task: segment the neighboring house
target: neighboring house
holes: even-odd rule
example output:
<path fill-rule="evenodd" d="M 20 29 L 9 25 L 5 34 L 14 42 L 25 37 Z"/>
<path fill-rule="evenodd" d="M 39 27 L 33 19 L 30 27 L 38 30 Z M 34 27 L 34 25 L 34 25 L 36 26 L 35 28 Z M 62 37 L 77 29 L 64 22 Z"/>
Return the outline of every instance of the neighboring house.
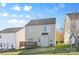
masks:
<path fill-rule="evenodd" d="M 25 26 L 25 38 L 26 42 L 37 42 L 37 46 L 45 47 L 50 46 L 55 46 L 56 44 L 55 36 L 56 26 L 56 18 L 45 18 L 47 19 L 42 19 L 32 20 L 27 24 Z"/>
<path fill-rule="evenodd" d="M 79 13 L 68 13 L 66 16 L 65 29 L 64 40 L 65 44 L 71 44 L 69 43 L 74 44 L 77 42 L 78 42 L 79 36 Z"/>
<path fill-rule="evenodd" d="M 21 41 L 25 41 L 25 30 L 22 26 L 22 28 L 8 28 L 1 31 L 0 32 L 0 49 L 10 49 L 14 48 L 15 49 L 19 49 L 20 47 L 19 46 Z"/>

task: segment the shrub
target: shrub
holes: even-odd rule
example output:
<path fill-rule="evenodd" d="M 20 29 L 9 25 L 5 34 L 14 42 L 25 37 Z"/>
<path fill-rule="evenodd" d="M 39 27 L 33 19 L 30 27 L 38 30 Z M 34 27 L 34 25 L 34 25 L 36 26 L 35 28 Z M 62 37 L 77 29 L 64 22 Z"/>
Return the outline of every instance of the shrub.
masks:
<path fill-rule="evenodd" d="M 56 48 L 59 49 L 63 49 L 70 48 L 70 45 L 68 44 L 60 44 L 60 43 L 56 45 Z"/>

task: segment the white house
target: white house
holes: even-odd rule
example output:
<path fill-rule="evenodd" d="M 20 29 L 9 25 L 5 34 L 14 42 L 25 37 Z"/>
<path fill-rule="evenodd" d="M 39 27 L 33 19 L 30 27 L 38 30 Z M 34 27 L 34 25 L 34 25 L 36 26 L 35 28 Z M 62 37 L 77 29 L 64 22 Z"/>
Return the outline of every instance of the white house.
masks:
<path fill-rule="evenodd" d="M 69 43 L 74 44 L 76 44 L 74 43 L 79 42 L 79 13 L 68 13 L 66 16 L 65 29 L 64 40 L 65 44 L 71 44 Z M 74 39 L 77 37 L 77 40 Z"/>
<path fill-rule="evenodd" d="M 9 49 L 14 49 L 12 48 L 16 49 L 20 49 L 21 47 L 25 48 L 28 44 L 26 45 L 27 42 L 36 42 L 37 44 L 37 46 L 45 47 L 50 46 L 55 46 L 56 44 L 55 36 L 56 26 L 56 18 L 45 18 L 47 19 L 42 19 L 32 20 L 28 23 L 24 26 L 26 27 L 16 28 L 8 28 L 0 31 L 0 49 L 4 49 L 8 50 Z"/>
<path fill-rule="evenodd" d="M 45 47 L 50 46 L 55 46 L 56 44 L 55 36 L 56 26 L 56 18 L 46 18 L 44 19 L 40 19 L 32 20 L 27 24 L 25 26 L 25 38 L 26 42 L 36 42 L 37 44 L 37 46 Z"/>
<path fill-rule="evenodd" d="M 20 43 L 21 41 L 25 41 L 25 30 L 22 26 L 22 28 L 8 28 L 1 31 L 0 32 L 0 49 L 10 49 L 14 48 L 15 49 L 19 49 L 20 47 Z"/>

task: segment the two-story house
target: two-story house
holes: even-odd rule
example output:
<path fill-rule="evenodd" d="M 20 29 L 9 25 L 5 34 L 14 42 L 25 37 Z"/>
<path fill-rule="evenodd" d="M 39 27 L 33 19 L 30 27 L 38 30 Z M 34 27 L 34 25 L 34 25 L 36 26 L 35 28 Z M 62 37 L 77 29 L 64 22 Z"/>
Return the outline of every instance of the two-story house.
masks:
<path fill-rule="evenodd" d="M 20 49 L 20 42 L 26 41 L 25 40 L 25 28 L 23 27 L 19 28 L 8 28 L 0 31 L 0 49 L 4 49 L 8 50 L 9 49 L 14 49 L 12 48 L 16 49 Z"/>
<path fill-rule="evenodd" d="M 55 46 L 56 44 L 55 36 L 56 26 L 56 18 L 48 18 L 44 19 L 40 19 L 32 20 L 27 24 L 25 26 L 25 38 L 26 42 L 37 42 L 37 46 L 45 47 L 48 46 Z"/>
<path fill-rule="evenodd" d="M 42 19 L 32 20 L 23 27 L 19 28 L 10 28 L 4 29 L 0 31 L 0 49 L 5 49 L 6 50 L 15 48 L 13 49 L 17 49 L 24 48 L 29 44 L 26 44 L 26 42 L 36 42 L 37 44 L 35 45 L 43 47 L 51 46 L 55 46 L 56 44 L 55 36 L 56 26 L 56 18 L 45 18 L 47 19 Z"/>

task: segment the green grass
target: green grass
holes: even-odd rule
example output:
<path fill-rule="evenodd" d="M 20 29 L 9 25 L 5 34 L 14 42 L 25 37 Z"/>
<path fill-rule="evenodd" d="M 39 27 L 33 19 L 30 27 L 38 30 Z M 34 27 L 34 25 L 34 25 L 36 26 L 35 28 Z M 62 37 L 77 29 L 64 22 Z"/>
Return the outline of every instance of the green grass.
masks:
<path fill-rule="evenodd" d="M 58 49 L 53 48 L 55 47 L 49 47 L 45 48 L 41 48 L 31 49 L 26 49 L 16 50 L 3 52 L 0 52 L 0 55 L 79 55 L 79 52 L 74 51 L 70 52 L 70 50 Z"/>

